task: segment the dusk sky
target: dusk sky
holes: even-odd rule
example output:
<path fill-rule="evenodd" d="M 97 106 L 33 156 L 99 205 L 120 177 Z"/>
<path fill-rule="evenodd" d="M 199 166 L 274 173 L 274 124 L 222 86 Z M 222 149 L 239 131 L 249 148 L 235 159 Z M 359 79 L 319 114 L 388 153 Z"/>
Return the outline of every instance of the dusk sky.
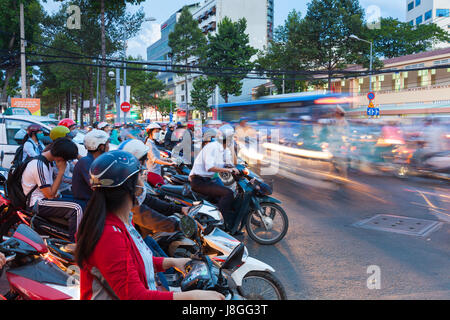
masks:
<path fill-rule="evenodd" d="M 139 55 L 146 59 L 146 48 L 160 38 L 160 24 L 166 20 L 172 14 L 184 5 L 199 2 L 194 0 L 148 0 L 137 6 L 129 6 L 129 12 L 135 12 L 139 7 L 143 7 L 146 17 L 152 17 L 156 18 L 156 22 L 145 22 L 139 35 L 134 38 L 128 40 L 128 49 L 127 53 L 135 57 Z M 386 17 L 390 16 L 401 20 L 405 19 L 406 10 L 405 9 L 406 5 L 404 0 L 360 0 L 361 6 L 366 10 L 372 6 L 379 8 L 382 17 Z M 301 12 L 302 16 L 306 15 L 308 1 L 304 0 L 275 0 L 275 27 L 283 24 L 289 13 L 294 9 Z M 47 0 L 47 3 L 42 3 L 47 12 L 51 13 L 57 11 L 60 4 L 52 0 Z M 372 10 L 367 13 L 368 19 L 371 15 Z"/>

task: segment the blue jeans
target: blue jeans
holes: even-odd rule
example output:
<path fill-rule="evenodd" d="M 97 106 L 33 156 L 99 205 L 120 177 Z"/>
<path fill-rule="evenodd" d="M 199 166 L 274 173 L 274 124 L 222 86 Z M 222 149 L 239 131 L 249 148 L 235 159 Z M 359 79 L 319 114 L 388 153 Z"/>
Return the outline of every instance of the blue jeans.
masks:
<path fill-rule="evenodd" d="M 148 236 L 144 239 L 144 241 L 151 250 L 154 256 L 159 257 L 168 257 L 158 244 L 152 237 Z M 176 272 L 173 268 L 169 268 L 164 272 L 157 272 L 158 276 L 161 281 L 162 285 L 169 291 L 169 287 L 165 274 L 172 274 Z"/>

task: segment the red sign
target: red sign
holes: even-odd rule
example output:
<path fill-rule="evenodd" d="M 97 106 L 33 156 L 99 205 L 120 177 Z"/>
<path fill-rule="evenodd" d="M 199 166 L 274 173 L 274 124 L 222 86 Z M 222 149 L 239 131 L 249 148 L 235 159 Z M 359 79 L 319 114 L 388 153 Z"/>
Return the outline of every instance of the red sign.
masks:
<path fill-rule="evenodd" d="M 121 107 L 121 110 L 126 113 L 130 111 L 131 107 L 130 103 L 128 102 L 123 102 L 120 107 Z"/>
<path fill-rule="evenodd" d="M 369 92 L 367 96 L 368 100 L 374 100 L 375 98 L 375 93 L 373 92 Z"/>

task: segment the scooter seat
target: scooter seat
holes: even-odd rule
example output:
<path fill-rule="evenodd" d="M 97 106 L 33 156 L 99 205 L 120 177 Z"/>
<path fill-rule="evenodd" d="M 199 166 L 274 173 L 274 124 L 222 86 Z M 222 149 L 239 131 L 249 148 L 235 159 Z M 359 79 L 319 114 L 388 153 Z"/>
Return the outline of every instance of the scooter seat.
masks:
<path fill-rule="evenodd" d="M 190 187 L 188 184 L 181 186 L 166 185 L 168 184 L 160 186 L 160 189 L 164 192 L 166 192 L 179 195 L 182 196 L 188 196 L 191 192 Z"/>

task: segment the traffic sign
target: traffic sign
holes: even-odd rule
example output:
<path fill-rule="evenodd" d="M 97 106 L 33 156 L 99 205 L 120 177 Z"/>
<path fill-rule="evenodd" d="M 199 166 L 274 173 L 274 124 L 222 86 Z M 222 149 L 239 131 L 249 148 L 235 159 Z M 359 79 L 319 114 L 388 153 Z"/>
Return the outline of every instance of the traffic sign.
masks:
<path fill-rule="evenodd" d="M 368 108 L 375 108 L 375 107 L 372 101 L 371 101 L 368 106 Z"/>
<path fill-rule="evenodd" d="M 370 116 L 379 116 L 380 114 L 379 108 L 368 108 L 367 111 L 367 115 Z"/>
<path fill-rule="evenodd" d="M 373 92 L 369 92 L 367 96 L 368 99 L 370 100 L 374 100 L 375 98 L 375 93 Z"/>
<path fill-rule="evenodd" d="M 131 106 L 129 102 L 123 102 L 120 106 L 121 110 L 126 113 L 127 112 L 129 112 L 131 108 Z"/>

